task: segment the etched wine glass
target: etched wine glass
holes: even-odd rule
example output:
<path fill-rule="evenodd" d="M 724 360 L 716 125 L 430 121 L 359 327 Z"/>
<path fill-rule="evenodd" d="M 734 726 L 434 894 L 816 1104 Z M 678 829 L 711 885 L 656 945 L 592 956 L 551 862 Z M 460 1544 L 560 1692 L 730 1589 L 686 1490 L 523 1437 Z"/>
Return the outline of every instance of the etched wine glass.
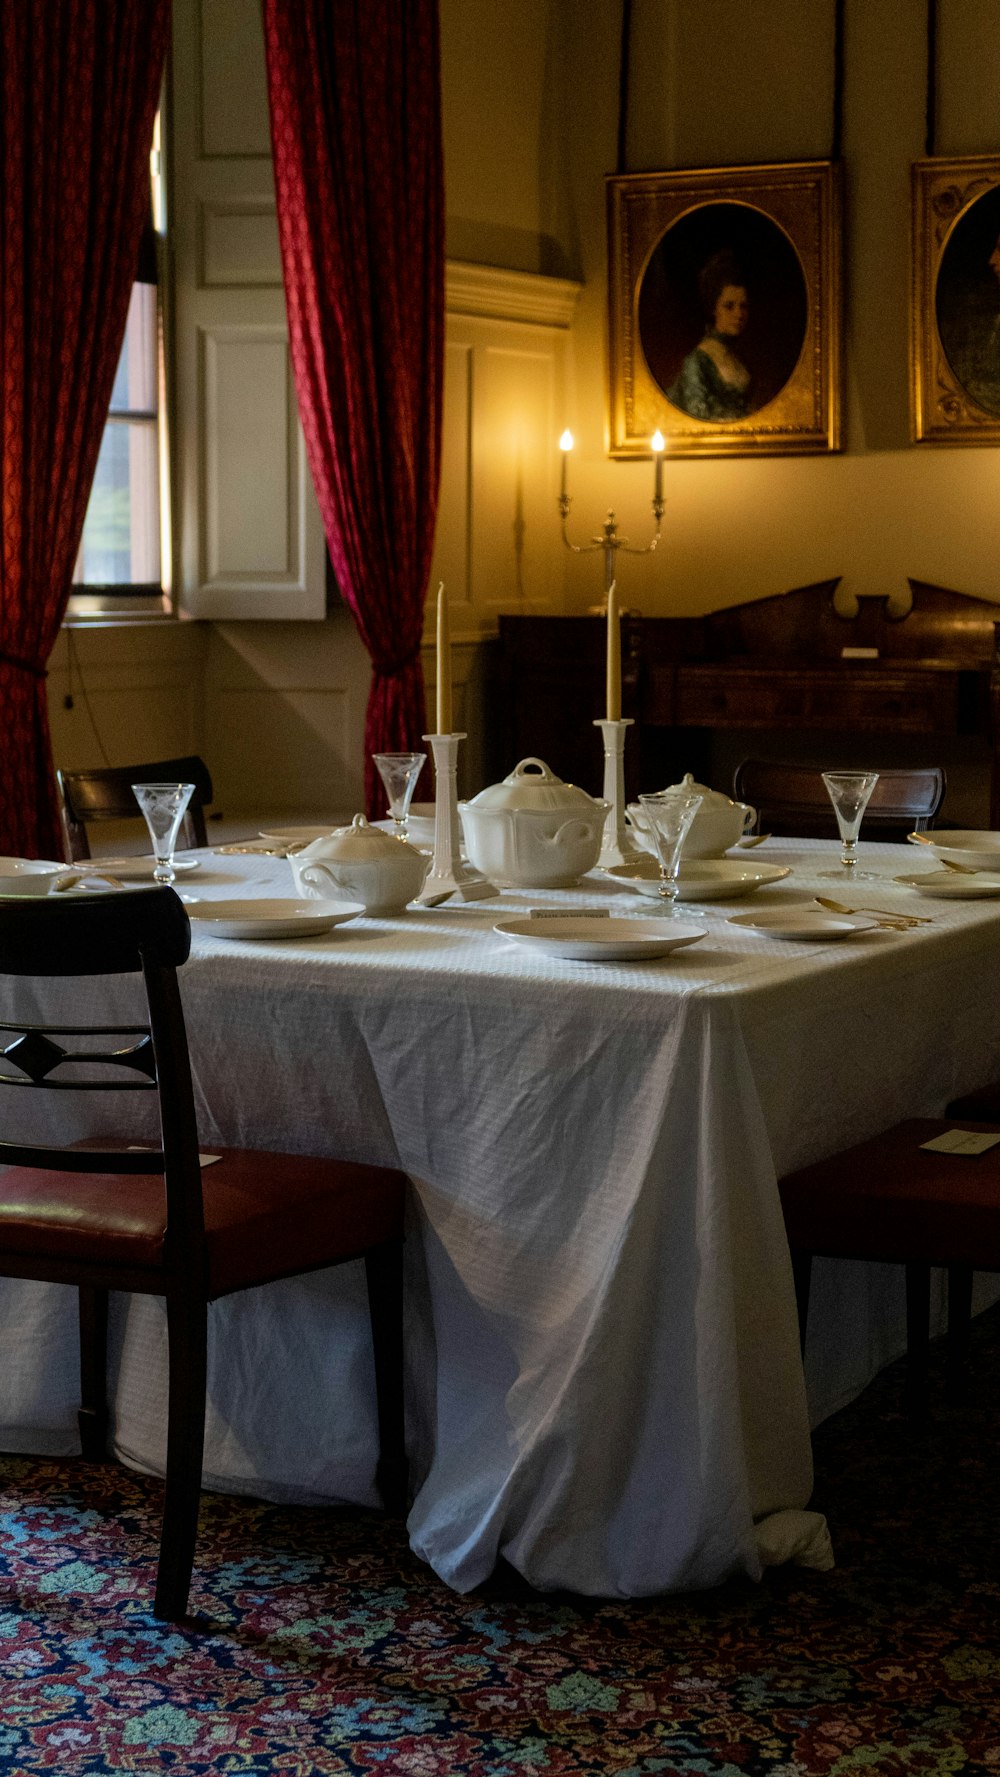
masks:
<path fill-rule="evenodd" d="M 662 913 L 675 914 L 679 884 L 678 880 L 682 846 L 695 816 L 702 805 L 703 797 L 678 786 L 654 793 L 640 794 L 639 801 L 647 818 L 650 836 L 654 844 L 660 867 L 659 893 Z"/>
<path fill-rule="evenodd" d="M 423 752 L 405 752 L 401 753 L 377 753 L 372 755 L 387 794 L 389 809 L 394 825 L 394 835 L 405 841 L 407 835 L 410 803 L 427 755 Z"/>
<path fill-rule="evenodd" d="M 829 878 L 842 881 L 860 880 L 878 880 L 875 874 L 858 870 L 857 864 L 857 846 L 860 824 L 880 774 L 870 771 L 846 771 L 842 772 L 825 772 L 821 774 L 832 803 L 841 839 L 841 870 L 825 873 Z"/>
<path fill-rule="evenodd" d="M 148 783 L 130 785 L 145 818 L 152 842 L 155 861 L 153 876 L 157 883 L 171 885 L 175 879 L 173 860 L 179 827 L 195 789 L 192 783 Z"/>

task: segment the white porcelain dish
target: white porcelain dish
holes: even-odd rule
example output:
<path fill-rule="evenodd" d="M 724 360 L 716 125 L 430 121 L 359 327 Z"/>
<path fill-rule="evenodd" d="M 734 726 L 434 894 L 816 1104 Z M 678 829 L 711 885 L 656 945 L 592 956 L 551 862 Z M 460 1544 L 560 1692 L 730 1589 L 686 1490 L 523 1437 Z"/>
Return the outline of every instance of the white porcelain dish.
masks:
<path fill-rule="evenodd" d="M 596 865 L 600 851 L 604 822 L 611 804 L 593 798 L 576 786 L 564 783 L 542 760 L 532 756 L 522 760 L 501 783 L 488 786 L 469 802 L 458 803 L 467 858 L 489 881 L 502 887 L 537 889 L 570 886 Z"/>
<path fill-rule="evenodd" d="M 730 916 L 728 922 L 738 927 L 777 939 L 801 942 L 825 942 L 844 939 L 856 934 L 876 929 L 878 925 L 877 919 L 859 915 L 836 915 L 812 910 L 807 906 L 751 912 Z"/>
<path fill-rule="evenodd" d="M 947 870 L 932 870 L 896 877 L 895 881 L 934 898 L 959 901 L 1000 897 L 1000 873 L 981 872 L 968 875 Z"/>
<path fill-rule="evenodd" d="M 692 902 L 739 898 L 783 880 L 792 873 L 788 866 L 746 863 L 736 859 L 693 859 L 680 865 L 678 900 Z M 650 898 L 659 898 L 660 871 L 655 859 L 648 856 L 620 866 L 609 866 L 604 872 L 609 878 Z"/>
<path fill-rule="evenodd" d="M 938 857 L 977 870 L 1000 871 L 1000 830 L 956 830 L 933 834 L 909 835 L 910 843 L 925 849 L 929 857 Z"/>
<path fill-rule="evenodd" d="M 50 860 L 27 859 L 14 857 L 0 857 L 0 896 L 45 896 L 58 878 L 66 874 L 67 866 Z"/>
<path fill-rule="evenodd" d="M 189 916 L 198 929 L 210 936 L 225 939 L 276 939 L 319 936 L 336 926 L 364 914 L 362 904 L 333 900 L 323 901 L 292 898 L 270 899 L 215 900 L 184 897 Z"/>
<path fill-rule="evenodd" d="M 288 845 L 296 844 L 305 845 L 327 837 L 337 830 L 339 823 L 332 818 L 329 824 L 283 828 L 279 830 L 261 830 L 259 834 L 260 839 L 267 842 Z"/>
<path fill-rule="evenodd" d="M 734 802 L 723 793 L 695 781 L 690 773 L 686 773 L 680 783 L 670 788 L 701 796 L 701 803 L 682 845 L 682 858 L 720 858 L 748 832 L 756 820 L 756 811 L 748 805 Z M 652 852 L 654 849 L 645 812 L 640 803 L 629 803 L 626 812 L 639 842 Z"/>
<path fill-rule="evenodd" d="M 95 876 L 109 874 L 123 881 L 152 881 L 156 860 L 152 855 L 135 857 L 107 858 L 96 858 L 63 868 L 67 868 L 90 872 Z M 201 863 L 199 858 L 178 854 L 174 857 L 172 866 L 177 875 L 186 874 L 198 869 Z"/>
<path fill-rule="evenodd" d="M 674 918 L 601 918 L 567 915 L 557 918 L 507 920 L 497 923 L 493 930 L 505 938 L 528 946 L 543 954 L 574 961 L 651 960 L 697 942 L 707 935 L 705 928 Z"/>
<path fill-rule="evenodd" d="M 408 820 L 406 834 L 407 841 L 420 849 L 433 848 L 435 836 L 435 817 L 431 815 L 416 815 L 411 811 Z M 382 831 L 395 835 L 397 829 L 391 817 L 372 822 L 374 827 Z"/>

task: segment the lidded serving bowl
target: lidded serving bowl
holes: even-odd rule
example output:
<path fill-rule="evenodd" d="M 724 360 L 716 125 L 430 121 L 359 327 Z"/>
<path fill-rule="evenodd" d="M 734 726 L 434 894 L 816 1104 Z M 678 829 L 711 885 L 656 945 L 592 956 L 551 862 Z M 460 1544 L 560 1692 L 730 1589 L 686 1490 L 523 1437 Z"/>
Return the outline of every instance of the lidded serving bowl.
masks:
<path fill-rule="evenodd" d="M 680 784 L 670 787 L 702 797 L 701 806 L 695 816 L 681 849 L 682 858 L 719 858 L 752 827 L 756 819 L 756 811 L 749 805 L 734 801 L 724 794 L 696 782 L 690 773 L 686 773 Z M 647 818 L 639 803 L 628 804 L 628 815 L 642 843 L 650 850 L 654 849 L 648 835 Z"/>
<path fill-rule="evenodd" d="M 401 913 L 420 891 L 430 867 L 430 858 L 404 841 L 370 825 L 363 814 L 357 814 L 351 824 L 316 840 L 288 858 L 300 897 L 326 900 L 333 892 L 352 901 L 361 902 L 368 914 L 384 915 Z"/>
<path fill-rule="evenodd" d="M 611 805 L 558 778 L 541 759 L 529 757 L 521 761 L 502 782 L 488 787 L 459 807 L 467 854 L 474 867 L 499 886 L 538 889 L 570 886 L 596 865 L 600 851 L 603 825 Z"/>

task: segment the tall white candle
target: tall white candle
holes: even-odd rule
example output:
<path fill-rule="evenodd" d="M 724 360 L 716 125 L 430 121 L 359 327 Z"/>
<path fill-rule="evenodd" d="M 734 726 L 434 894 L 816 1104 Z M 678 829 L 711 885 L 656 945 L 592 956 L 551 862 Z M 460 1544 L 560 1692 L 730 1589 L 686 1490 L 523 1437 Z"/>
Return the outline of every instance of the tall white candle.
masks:
<path fill-rule="evenodd" d="M 450 621 L 449 608 L 444 584 L 440 583 L 438 591 L 437 604 L 436 694 L 436 733 L 441 734 L 451 734 L 453 727 Z"/>
<path fill-rule="evenodd" d="M 616 582 L 612 582 L 609 592 L 607 610 L 606 705 L 606 720 L 618 722 L 621 718 L 621 646 L 620 617 Z"/>
<path fill-rule="evenodd" d="M 650 441 L 655 458 L 654 501 L 658 502 L 662 499 L 662 482 L 663 454 L 665 447 L 665 441 L 661 432 L 657 430 Z"/>
<path fill-rule="evenodd" d="M 574 443 L 572 432 L 567 428 L 561 436 L 559 442 L 559 447 L 562 454 L 561 481 L 561 498 L 565 498 L 567 494 L 568 474 L 568 458 Z"/>

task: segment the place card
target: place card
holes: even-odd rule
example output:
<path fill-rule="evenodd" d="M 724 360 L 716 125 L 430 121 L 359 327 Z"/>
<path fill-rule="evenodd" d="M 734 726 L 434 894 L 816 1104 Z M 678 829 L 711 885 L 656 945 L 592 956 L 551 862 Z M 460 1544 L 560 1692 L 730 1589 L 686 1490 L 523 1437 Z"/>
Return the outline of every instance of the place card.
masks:
<path fill-rule="evenodd" d="M 532 908 L 528 910 L 528 917 L 533 920 L 552 919 L 564 919 L 570 916 L 578 918 L 610 918 L 610 910 L 605 907 L 587 907 L 568 909 L 564 907 L 560 909 L 550 909 Z"/>
<path fill-rule="evenodd" d="M 919 1145 L 924 1149 L 935 1152 L 967 1156 L 978 1156 L 1000 1143 L 1000 1134 L 954 1129 Z"/>

